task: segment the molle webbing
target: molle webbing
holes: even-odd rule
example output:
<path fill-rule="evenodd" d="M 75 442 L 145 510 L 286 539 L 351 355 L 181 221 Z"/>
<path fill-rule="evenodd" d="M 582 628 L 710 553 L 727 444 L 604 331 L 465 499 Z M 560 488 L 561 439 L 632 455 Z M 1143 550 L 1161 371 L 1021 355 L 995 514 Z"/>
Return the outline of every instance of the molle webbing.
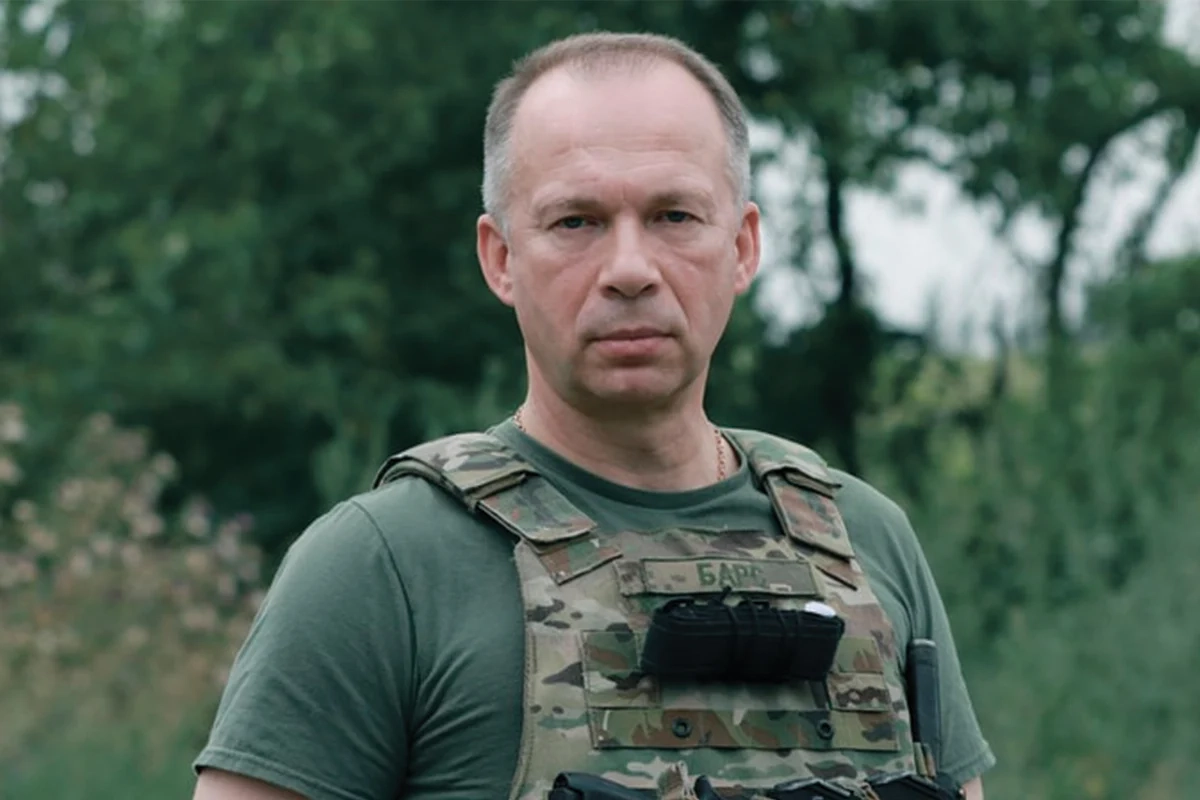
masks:
<path fill-rule="evenodd" d="M 510 799 L 546 800 L 555 775 L 565 770 L 611 777 L 632 790 L 661 792 L 672 761 L 714 778 L 718 786 L 773 786 L 782 778 L 811 777 L 856 779 L 916 767 L 891 625 L 863 573 L 833 498 L 840 486 L 816 454 L 787 440 L 751 431 L 724 430 L 744 454 L 758 488 L 767 496 L 779 531 L 764 516 L 762 528 L 739 530 L 720 528 L 602 529 L 515 451 L 491 434 L 461 434 L 430 442 L 391 457 L 377 473 L 375 488 L 409 475 L 437 485 L 467 509 L 497 523 L 515 537 L 514 560 L 520 578 L 525 620 L 524 719 L 520 754 Z M 639 665 L 654 614 L 673 599 L 684 595 L 709 596 L 730 594 L 730 603 L 749 597 L 779 611 L 798 609 L 814 601 L 831 606 L 846 625 L 825 679 L 802 679 L 768 685 L 659 679 Z"/>

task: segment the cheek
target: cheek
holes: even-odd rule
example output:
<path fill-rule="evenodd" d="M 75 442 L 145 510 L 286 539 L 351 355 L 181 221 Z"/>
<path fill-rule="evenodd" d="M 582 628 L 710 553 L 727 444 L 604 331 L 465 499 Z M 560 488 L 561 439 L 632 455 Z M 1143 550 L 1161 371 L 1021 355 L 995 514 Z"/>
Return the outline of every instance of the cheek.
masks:
<path fill-rule="evenodd" d="M 580 283 L 570 271 L 558 268 L 539 269 L 535 267 L 523 273 L 516 287 L 517 301 L 517 313 L 523 327 L 540 332 L 543 347 L 559 349 L 568 344 L 570 334 L 575 324 L 581 304 L 586 297 L 586 292 L 580 292 Z"/>
<path fill-rule="evenodd" d="M 727 262 L 723 253 L 715 254 L 709 251 L 704 258 L 696 258 L 687 262 L 678 272 L 674 285 L 674 292 L 693 326 L 709 327 L 722 325 L 731 308 L 736 293 L 735 278 L 735 267 Z"/>

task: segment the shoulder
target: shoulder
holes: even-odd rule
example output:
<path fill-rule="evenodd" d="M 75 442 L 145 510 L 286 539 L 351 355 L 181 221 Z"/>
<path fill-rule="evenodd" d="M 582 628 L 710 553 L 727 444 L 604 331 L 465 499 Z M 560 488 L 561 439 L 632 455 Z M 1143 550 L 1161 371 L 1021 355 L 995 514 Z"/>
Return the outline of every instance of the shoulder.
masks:
<path fill-rule="evenodd" d="M 503 477 L 506 467 L 514 458 L 495 437 L 479 432 L 466 432 L 421 442 L 388 457 L 378 469 L 370 490 L 355 496 L 350 501 L 377 523 L 404 523 L 427 521 L 431 515 L 440 520 L 466 517 L 470 513 L 464 499 L 471 491 L 487 484 L 493 477 Z"/>
<path fill-rule="evenodd" d="M 836 503 L 858 558 L 877 596 L 887 611 L 900 641 L 907 641 L 911 636 L 929 630 L 927 610 L 938 601 L 936 588 L 927 577 L 928 572 L 922 546 L 906 512 L 896 501 L 863 479 L 840 470 L 832 470 L 833 476 L 842 485 L 836 496 Z"/>
<path fill-rule="evenodd" d="M 886 574 L 906 593 L 918 592 L 916 576 L 923 568 L 925 558 L 921 543 L 907 513 L 898 502 L 864 479 L 841 470 L 831 470 L 831 474 L 840 485 L 835 501 L 853 545 L 868 573 L 876 577 Z"/>
<path fill-rule="evenodd" d="M 404 475 L 376 488 L 352 497 L 348 501 L 376 532 L 383 544 L 393 556 L 399 570 L 408 576 L 433 566 L 433 562 L 451 562 L 484 549 L 493 554 L 511 546 L 506 534 L 500 529 L 469 509 L 467 505 L 450 491 L 433 480 L 417 475 Z"/>
<path fill-rule="evenodd" d="M 865 480 L 842 470 L 829 468 L 830 475 L 840 486 L 835 496 L 835 501 L 852 536 L 867 534 L 891 537 L 911 545 L 917 542 L 907 513 L 898 502 Z"/>
<path fill-rule="evenodd" d="M 758 471 L 769 471 L 777 468 L 794 469 L 821 484 L 832 487 L 835 504 L 845 523 L 850 540 L 864 561 L 891 570 L 907 565 L 920 556 L 920 547 L 907 515 L 898 503 L 862 478 L 831 466 L 820 453 L 800 443 L 775 435 L 759 431 L 733 429 L 729 431 Z"/>
<path fill-rule="evenodd" d="M 433 519 L 441 521 L 468 517 L 470 513 L 466 506 L 433 481 L 417 475 L 406 475 L 348 498 L 346 503 L 353 506 L 371 524 L 382 530 L 408 529 L 419 523 L 426 523 Z"/>
<path fill-rule="evenodd" d="M 886 535 L 902 536 L 911 530 L 907 515 L 898 503 L 862 478 L 833 467 L 816 451 L 800 443 L 772 434 L 760 431 L 733 429 L 729 431 L 759 471 L 782 467 L 798 470 L 823 483 L 833 485 L 835 502 L 853 536 L 864 531 Z"/>
<path fill-rule="evenodd" d="M 290 546 L 284 563 L 298 559 L 337 557 L 344 561 L 347 557 L 375 554 L 387 550 L 397 534 L 414 530 L 417 522 L 466 514 L 466 509 L 440 489 L 421 479 L 407 477 L 384 486 L 350 496 L 338 502 L 312 521 Z"/>
<path fill-rule="evenodd" d="M 394 543 L 436 544 L 456 535 L 477 536 L 481 528 L 495 529 L 476 512 L 478 501 L 496 491 L 519 482 L 534 471 L 515 450 L 488 431 L 458 433 L 420 443 L 388 457 L 378 470 L 371 490 L 355 497 L 351 500 Z"/>
<path fill-rule="evenodd" d="M 507 587 L 514 540 L 498 525 L 470 509 L 453 488 L 442 484 L 433 476 L 421 474 L 404 474 L 348 500 L 373 528 L 407 590 L 415 598 L 436 598 L 453 591 L 471 592 L 472 585 L 494 584 Z"/>
<path fill-rule="evenodd" d="M 312 520 L 286 549 L 273 582 L 271 597 L 288 596 L 291 586 L 306 587 L 304 594 L 313 594 L 318 587 L 327 595 L 364 598 L 383 586 L 383 591 L 407 594 L 411 587 L 423 585 L 422 573 L 454 560 L 455 551 L 478 549 L 480 539 L 497 538 L 479 534 L 480 520 L 444 490 L 421 478 L 405 476 L 386 485 L 346 497 Z"/>

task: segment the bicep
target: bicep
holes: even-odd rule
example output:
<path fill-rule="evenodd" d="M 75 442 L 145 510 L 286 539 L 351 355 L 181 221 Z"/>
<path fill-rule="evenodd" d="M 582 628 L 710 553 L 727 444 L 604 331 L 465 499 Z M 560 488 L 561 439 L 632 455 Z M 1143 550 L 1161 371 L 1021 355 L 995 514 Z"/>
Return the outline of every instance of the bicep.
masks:
<path fill-rule="evenodd" d="M 196 784 L 193 800 L 307 800 L 304 796 L 271 784 L 241 775 L 217 769 L 207 769 L 201 772 Z"/>
<path fill-rule="evenodd" d="M 967 783 L 962 787 L 965 800 L 984 800 L 984 796 L 982 778 L 976 777 Z"/>
<path fill-rule="evenodd" d="M 391 800 L 407 771 L 407 715 L 411 713 L 412 641 L 408 606 L 389 552 L 364 511 L 344 504 L 317 521 L 293 546 L 275 578 L 255 622 L 232 667 L 207 745 L 194 766 L 220 769 L 291 790 L 310 800 L 350 799 Z"/>

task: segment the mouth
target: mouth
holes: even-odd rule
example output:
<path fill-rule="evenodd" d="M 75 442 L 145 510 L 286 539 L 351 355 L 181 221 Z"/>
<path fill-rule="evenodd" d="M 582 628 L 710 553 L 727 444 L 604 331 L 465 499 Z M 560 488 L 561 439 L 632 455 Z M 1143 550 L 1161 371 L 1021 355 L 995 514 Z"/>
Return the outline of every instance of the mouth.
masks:
<path fill-rule="evenodd" d="M 602 353 L 604 358 L 614 364 L 636 365 L 655 362 L 663 356 L 670 336 L 658 328 L 640 327 L 612 331 L 596 339 L 592 346 Z"/>
<path fill-rule="evenodd" d="M 597 338 L 601 341 L 612 341 L 616 342 L 627 341 L 635 341 L 649 339 L 665 338 L 667 334 L 659 329 L 646 327 L 640 327 L 617 330 Z"/>

